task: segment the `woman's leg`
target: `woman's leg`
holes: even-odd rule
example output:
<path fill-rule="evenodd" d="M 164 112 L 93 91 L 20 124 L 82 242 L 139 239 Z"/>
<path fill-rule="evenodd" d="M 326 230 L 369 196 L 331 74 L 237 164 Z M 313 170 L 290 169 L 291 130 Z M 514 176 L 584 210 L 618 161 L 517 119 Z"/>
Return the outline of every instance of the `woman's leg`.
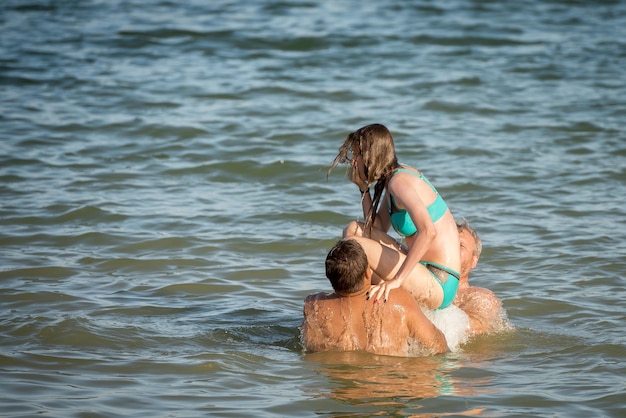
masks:
<path fill-rule="evenodd" d="M 366 232 L 364 229 L 364 222 L 352 221 L 343 229 L 343 238 L 360 237 L 365 237 L 373 240 L 402 253 L 406 254 L 409 250 L 403 244 L 388 234 L 376 228 L 372 228 L 371 233 Z"/>
<path fill-rule="evenodd" d="M 389 280 L 393 278 L 403 263 L 406 257 L 403 253 L 380 242 L 372 239 L 361 236 L 353 236 L 349 239 L 354 239 L 361 244 L 367 255 L 369 264 L 375 274 L 372 280 L 372 284 L 378 284 L 380 279 Z M 425 266 L 418 264 L 411 273 L 402 283 L 402 287 L 409 291 L 419 303 L 431 309 L 436 309 L 441 305 L 444 296 L 442 287 Z"/>

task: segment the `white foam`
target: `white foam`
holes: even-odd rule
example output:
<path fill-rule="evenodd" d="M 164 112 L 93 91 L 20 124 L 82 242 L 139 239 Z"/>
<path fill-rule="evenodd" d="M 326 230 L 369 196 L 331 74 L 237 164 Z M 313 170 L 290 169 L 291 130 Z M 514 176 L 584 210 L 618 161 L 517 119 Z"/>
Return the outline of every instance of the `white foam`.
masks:
<path fill-rule="evenodd" d="M 445 335 L 449 349 L 453 352 L 457 351 L 460 345 L 466 343 L 469 337 L 469 319 L 466 313 L 454 305 L 451 305 L 444 309 L 431 310 L 422 308 L 423 312 L 440 331 Z"/>

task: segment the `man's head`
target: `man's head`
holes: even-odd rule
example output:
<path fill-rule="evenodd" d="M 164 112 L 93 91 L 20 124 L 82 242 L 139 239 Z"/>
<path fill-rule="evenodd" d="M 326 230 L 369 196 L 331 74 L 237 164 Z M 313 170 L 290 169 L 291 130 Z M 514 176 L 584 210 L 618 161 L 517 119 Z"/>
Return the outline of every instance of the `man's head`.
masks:
<path fill-rule="evenodd" d="M 482 243 L 476 231 L 470 226 L 466 220 L 456 222 L 459 234 L 460 244 L 461 270 L 461 276 L 467 277 L 472 269 L 476 267 L 482 250 Z"/>
<path fill-rule="evenodd" d="M 356 292 L 362 289 L 364 278 L 369 267 L 367 257 L 365 252 L 361 246 L 356 240 L 349 239 L 340 241 L 329 251 L 325 263 L 326 275 L 336 293 L 341 294 L 348 294 Z"/>

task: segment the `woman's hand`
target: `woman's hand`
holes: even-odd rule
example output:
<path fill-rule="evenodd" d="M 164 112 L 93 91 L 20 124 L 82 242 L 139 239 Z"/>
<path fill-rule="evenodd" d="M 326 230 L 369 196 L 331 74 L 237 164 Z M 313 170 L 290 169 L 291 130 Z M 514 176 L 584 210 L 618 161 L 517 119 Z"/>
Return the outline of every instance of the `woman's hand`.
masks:
<path fill-rule="evenodd" d="M 395 278 L 391 280 L 385 280 L 381 281 L 378 285 L 373 285 L 370 289 L 368 293 L 368 299 L 372 299 L 376 304 L 381 298 L 385 303 L 389 296 L 390 291 L 394 289 L 400 288 L 402 282 L 399 278 Z"/>

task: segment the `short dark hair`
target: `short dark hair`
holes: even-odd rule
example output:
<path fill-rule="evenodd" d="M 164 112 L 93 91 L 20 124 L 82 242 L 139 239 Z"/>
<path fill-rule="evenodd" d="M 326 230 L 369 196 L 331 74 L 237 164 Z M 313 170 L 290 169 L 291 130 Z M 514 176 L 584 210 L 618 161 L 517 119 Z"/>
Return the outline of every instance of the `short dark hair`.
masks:
<path fill-rule="evenodd" d="M 368 264 L 367 256 L 361 245 L 356 240 L 350 239 L 339 241 L 328 253 L 325 263 L 326 276 L 329 280 L 335 292 L 344 293 L 353 293 L 361 290 L 363 278 L 369 265 Z"/>

